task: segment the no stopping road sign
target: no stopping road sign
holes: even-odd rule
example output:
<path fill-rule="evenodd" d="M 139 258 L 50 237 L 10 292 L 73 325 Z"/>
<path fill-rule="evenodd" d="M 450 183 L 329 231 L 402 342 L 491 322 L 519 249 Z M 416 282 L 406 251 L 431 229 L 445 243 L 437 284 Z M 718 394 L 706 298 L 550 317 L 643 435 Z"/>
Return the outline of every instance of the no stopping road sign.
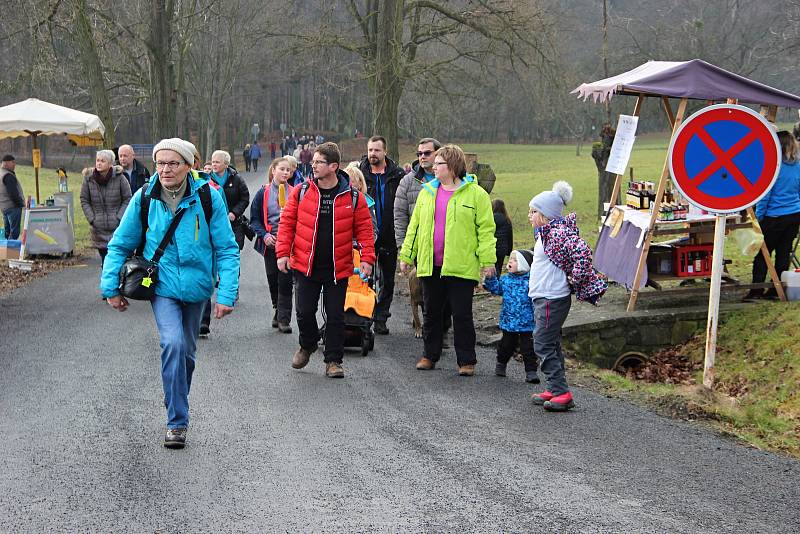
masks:
<path fill-rule="evenodd" d="M 740 105 L 720 104 L 704 108 L 693 115 L 680 126 L 670 145 L 668 159 L 673 181 L 678 190 L 694 205 L 713 213 L 728 213 L 740 211 L 758 202 L 771 188 L 777 176 L 781 161 L 780 145 L 772 124 L 753 110 Z"/>

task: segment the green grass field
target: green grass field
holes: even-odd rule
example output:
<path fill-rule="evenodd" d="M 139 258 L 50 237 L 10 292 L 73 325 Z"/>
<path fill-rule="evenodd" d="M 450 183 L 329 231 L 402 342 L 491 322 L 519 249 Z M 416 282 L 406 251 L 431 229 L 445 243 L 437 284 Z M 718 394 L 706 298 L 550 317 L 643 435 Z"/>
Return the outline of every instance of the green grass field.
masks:
<path fill-rule="evenodd" d="M 89 226 L 80 205 L 80 189 L 83 179 L 80 173 L 70 173 L 69 178 L 69 190 L 73 192 L 75 205 L 74 204 L 75 219 L 74 223 L 75 231 L 75 255 L 86 252 L 91 246 L 91 241 L 89 235 Z M 47 197 L 58 191 L 58 180 L 56 171 L 52 169 L 42 168 L 39 173 L 39 181 L 40 199 L 43 204 Z M 36 194 L 35 177 L 33 167 L 17 165 L 15 172 L 22 185 L 25 196 L 31 196 L 35 198 Z"/>

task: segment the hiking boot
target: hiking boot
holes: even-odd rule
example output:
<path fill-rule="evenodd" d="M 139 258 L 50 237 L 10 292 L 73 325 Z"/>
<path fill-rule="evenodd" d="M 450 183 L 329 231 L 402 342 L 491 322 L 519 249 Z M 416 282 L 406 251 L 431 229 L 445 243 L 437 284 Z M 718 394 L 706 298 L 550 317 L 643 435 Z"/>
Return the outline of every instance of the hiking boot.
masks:
<path fill-rule="evenodd" d="M 535 371 L 528 371 L 530 372 L 526 372 L 526 378 L 525 380 L 527 383 L 538 384 L 540 383 L 540 379 L 537 372 Z"/>
<path fill-rule="evenodd" d="M 326 369 L 325 373 L 328 378 L 344 378 L 344 370 L 340 362 L 330 362 L 326 364 Z"/>
<path fill-rule="evenodd" d="M 292 333 L 292 329 L 290 325 L 287 323 L 281 323 L 279 322 L 277 327 L 280 333 L 288 334 Z"/>
<path fill-rule="evenodd" d="M 561 395 L 552 397 L 550 400 L 544 403 L 544 409 L 548 411 L 563 412 L 568 410 L 574 407 L 574 404 L 571 392 L 567 392 Z"/>
<path fill-rule="evenodd" d="M 465 365 L 459 366 L 459 369 L 458 374 L 461 376 L 473 376 L 475 371 L 475 365 L 473 364 L 469 364 Z"/>
<path fill-rule="evenodd" d="M 167 428 L 164 440 L 164 447 L 174 449 L 184 449 L 187 429 L 185 428 L 177 428 L 173 429 Z"/>
<path fill-rule="evenodd" d="M 377 321 L 377 319 L 374 323 L 374 330 L 375 334 L 382 335 L 387 335 L 389 334 L 389 330 L 387 326 L 385 321 Z"/>
<path fill-rule="evenodd" d="M 495 375 L 501 377 L 506 377 L 506 374 L 507 364 L 499 362 L 497 362 L 496 365 L 495 371 Z"/>
<path fill-rule="evenodd" d="M 203 324 L 200 325 L 199 334 L 199 338 L 203 339 L 207 339 L 208 338 L 210 333 L 210 329 L 209 325 Z"/>
<path fill-rule="evenodd" d="M 416 370 L 434 370 L 436 363 L 431 360 L 423 356 L 416 364 Z"/>
<path fill-rule="evenodd" d="M 274 310 L 274 312 L 271 323 L 272 328 L 279 328 L 279 324 L 277 316 L 277 310 Z"/>
<path fill-rule="evenodd" d="M 544 391 L 544 392 L 536 394 L 531 394 L 531 401 L 536 405 L 544 405 L 544 403 L 550 401 L 555 396 L 548 391 Z"/>
<path fill-rule="evenodd" d="M 295 352 L 295 353 L 292 359 L 291 367 L 295 369 L 300 369 L 306 366 L 309 362 L 311 354 L 315 351 L 310 351 L 301 347 Z"/>

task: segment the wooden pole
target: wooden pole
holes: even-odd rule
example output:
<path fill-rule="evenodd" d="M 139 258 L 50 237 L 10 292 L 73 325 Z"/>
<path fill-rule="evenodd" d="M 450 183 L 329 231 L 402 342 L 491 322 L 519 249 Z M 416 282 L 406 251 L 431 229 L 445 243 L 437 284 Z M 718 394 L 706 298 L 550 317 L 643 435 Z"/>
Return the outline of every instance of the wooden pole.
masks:
<path fill-rule="evenodd" d="M 648 229 L 648 233 L 644 241 L 638 263 L 635 277 L 627 309 L 628 312 L 632 312 L 635 308 L 636 302 L 638 298 L 639 288 L 641 283 L 654 228 L 669 177 L 670 172 L 669 167 L 669 153 L 667 150 L 661 176 L 659 182 L 655 200 L 651 207 L 652 212 Z M 688 98 L 682 98 L 678 107 L 674 122 L 670 141 L 674 138 L 683 120 L 688 102 Z"/>
<path fill-rule="evenodd" d="M 708 312 L 703 379 L 703 385 L 710 390 L 713 386 L 715 374 L 715 357 L 717 341 L 717 334 L 719 319 L 719 307 L 721 280 L 724 267 L 724 250 L 726 219 L 726 215 L 719 213 L 716 217 L 712 262 L 712 272 Z"/>
<path fill-rule="evenodd" d="M 40 199 L 39 176 L 39 168 L 34 160 L 35 187 L 36 189 L 36 202 L 38 206 L 40 203 Z M 37 140 L 38 136 L 35 132 L 32 135 L 32 145 L 34 153 L 38 149 Z"/>
<path fill-rule="evenodd" d="M 618 203 L 620 202 L 620 192 L 623 175 L 619 174 L 616 174 L 611 197 L 609 201 L 609 210 Z M 633 116 L 640 117 L 641 110 L 646 97 L 643 93 L 638 95 L 633 112 Z"/>

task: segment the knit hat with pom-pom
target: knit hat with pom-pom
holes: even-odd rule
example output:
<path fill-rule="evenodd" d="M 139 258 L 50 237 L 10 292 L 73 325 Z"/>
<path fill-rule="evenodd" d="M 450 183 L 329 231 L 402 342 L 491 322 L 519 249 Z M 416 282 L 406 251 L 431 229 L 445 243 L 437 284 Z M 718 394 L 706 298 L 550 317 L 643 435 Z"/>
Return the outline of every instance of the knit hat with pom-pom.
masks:
<path fill-rule="evenodd" d="M 541 213 L 548 219 L 553 219 L 562 215 L 563 209 L 571 200 L 573 195 L 572 187 L 566 181 L 559 181 L 554 184 L 552 191 L 545 191 L 535 196 L 529 203 L 529 207 Z"/>

